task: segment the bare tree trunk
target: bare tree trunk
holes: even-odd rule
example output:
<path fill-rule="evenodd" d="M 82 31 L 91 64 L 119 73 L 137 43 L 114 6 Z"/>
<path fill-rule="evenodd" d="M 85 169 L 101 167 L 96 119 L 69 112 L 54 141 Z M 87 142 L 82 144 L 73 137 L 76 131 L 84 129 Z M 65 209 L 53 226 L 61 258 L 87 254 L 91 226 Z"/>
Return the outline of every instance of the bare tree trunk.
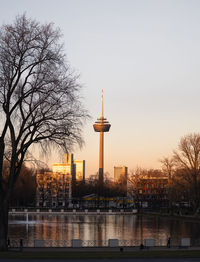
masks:
<path fill-rule="evenodd" d="M 168 194 L 169 208 L 169 215 L 172 215 L 172 217 L 174 213 L 173 206 L 173 198 L 171 184 L 170 185 L 168 189 Z"/>
<path fill-rule="evenodd" d="M 0 203 L 0 251 L 7 251 L 7 243 L 8 227 L 8 215 L 9 205 L 7 200 L 1 200 Z"/>
<path fill-rule="evenodd" d="M 7 249 L 7 242 L 8 224 L 8 202 L 3 199 L 3 179 L 2 175 L 3 165 L 3 160 L 5 145 L 3 140 L 1 136 L 0 139 L 0 251 L 6 251 Z"/>
<path fill-rule="evenodd" d="M 3 159 L 4 155 L 5 145 L 3 140 L 1 136 L 0 138 L 0 177 L 2 180 L 2 176 L 3 164 Z M 0 179 L 0 188 L 2 186 L 2 182 Z"/>

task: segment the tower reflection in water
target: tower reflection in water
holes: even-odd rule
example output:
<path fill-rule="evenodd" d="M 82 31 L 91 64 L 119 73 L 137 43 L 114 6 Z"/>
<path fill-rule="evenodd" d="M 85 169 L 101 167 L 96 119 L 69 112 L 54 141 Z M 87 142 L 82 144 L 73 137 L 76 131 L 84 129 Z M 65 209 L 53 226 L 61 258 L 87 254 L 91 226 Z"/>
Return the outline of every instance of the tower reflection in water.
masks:
<path fill-rule="evenodd" d="M 29 214 L 29 218 L 27 222 L 26 215 L 9 215 L 9 239 L 18 239 L 22 238 L 26 240 L 31 244 L 36 239 L 41 239 L 57 241 L 64 240 L 72 241 L 70 239 L 77 238 L 84 241 L 89 240 L 93 241 L 100 246 L 109 239 L 114 238 L 121 240 L 133 240 L 135 244 L 141 244 L 145 238 L 154 238 L 158 244 L 166 245 L 167 239 L 170 235 L 172 240 L 178 242 L 181 237 L 190 237 L 192 241 L 200 238 L 200 223 L 189 222 L 178 220 L 172 220 L 162 217 L 157 217 L 130 215 L 55 215 L 51 214 L 45 215 L 33 215 Z"/>

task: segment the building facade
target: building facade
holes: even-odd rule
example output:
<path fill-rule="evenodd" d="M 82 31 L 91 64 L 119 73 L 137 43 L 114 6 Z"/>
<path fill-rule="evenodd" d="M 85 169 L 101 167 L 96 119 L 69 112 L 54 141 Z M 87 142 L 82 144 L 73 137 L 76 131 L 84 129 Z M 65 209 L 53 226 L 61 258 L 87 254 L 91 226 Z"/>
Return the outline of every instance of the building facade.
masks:
<path fill-rule="evenodd" d="M 37 196 L 36 194 L 37 202 L 37 206 L 40 207 L 50 207 L 67 206 L 70 204 L 71 200 L 72 189 L 71 182 L 71 175 L 69 174 L 58 173 L 48 172 L 45 172 L 37 174 L 36 178 L 37 184 Z"/>
<path fill-rule="evenodd" d="M 154 208 L 167 207 L 168 205 L 168 177 L 161 174 L 160 176 L 145 176 L 141 177 L 135 182 L 133 190 L 134 190 L 134 196 L 135 200 L 140 207 L 147 208 Z"/>
<path fill-rule="evenodd" d="M 118 167 L 114 167 L 114 182 L 119 183 L 127 183 L 128 169 L 129 168 L 125 166 L 122 166 Z"/>
<path fill-rule="evenodd" d="M 85 160 L 81 161 L 76 159 L 74 162 L 73 154 L 65 154 L 64 163 L 57 163 L 53 164 L 52 168 L 52 172 L 46 172 L 38 173 L 36 177 L 37 184 L 37 188 L 36 203 L 38 207 L 48 207 L 69 206 L 71 203 L 72 196 L 76 181 L 85 181 Z"/>
<path fill-rule="evenodd" d="M 67 174 L 71 174 L 72 178 L 72 181 L 85 181 L 85 160 L 74 160 L 74 158 L 73 154 L 65 154 L 64 163 L 57 163 L 53 164 L 52 168 L 54 173 L 60 173 Z"/>
<path fill-rule="evenodd" d="M 128 167 L 124 166 L 120 166 L 118 167 L 114 167 L 114 183 L 115 183 L 119 184 L 121 189 L 124 193 L 126 196 L 127 194 L 127 188 L 128 172 Z"/>
<path fill-rule="evenodd" d="M 75 171 L 76 175 L 76 181 L 85 181 L 85 160 L 74 160 Z"/>

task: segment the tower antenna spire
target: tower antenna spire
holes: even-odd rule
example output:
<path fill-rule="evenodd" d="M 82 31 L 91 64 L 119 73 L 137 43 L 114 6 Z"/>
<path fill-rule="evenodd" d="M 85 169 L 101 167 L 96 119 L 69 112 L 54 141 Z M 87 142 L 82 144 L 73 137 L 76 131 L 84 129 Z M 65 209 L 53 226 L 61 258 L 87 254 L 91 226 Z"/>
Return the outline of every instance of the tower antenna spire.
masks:
<path fill-rule="evenodd" d="M 101 119 L 103 119 L 103 90 L 102 88 L 101 101 Z"/>

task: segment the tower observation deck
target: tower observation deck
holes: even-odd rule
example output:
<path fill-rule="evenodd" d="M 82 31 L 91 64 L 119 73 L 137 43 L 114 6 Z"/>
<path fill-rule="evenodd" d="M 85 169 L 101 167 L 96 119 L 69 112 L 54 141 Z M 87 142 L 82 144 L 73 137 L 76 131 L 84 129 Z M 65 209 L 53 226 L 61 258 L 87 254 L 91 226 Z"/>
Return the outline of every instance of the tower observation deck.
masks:
<path fill-rule="evenodd" d="M 104 166 L 104 132 L 109 132 L 110 126 L 111 126 L 109 122 L 108 122 L 106 118 L 104 118 L 103 113 L 103 91 L 102 89 L 101 102 L 101 116 L 97 120 L 93 126 L 95 132 L 99 132 L 100 134 L 100 138 L 99 155 L 99 184 L 102 185 L 103 185 L 104 175 L 104 170 L 103 172 Z"/>

